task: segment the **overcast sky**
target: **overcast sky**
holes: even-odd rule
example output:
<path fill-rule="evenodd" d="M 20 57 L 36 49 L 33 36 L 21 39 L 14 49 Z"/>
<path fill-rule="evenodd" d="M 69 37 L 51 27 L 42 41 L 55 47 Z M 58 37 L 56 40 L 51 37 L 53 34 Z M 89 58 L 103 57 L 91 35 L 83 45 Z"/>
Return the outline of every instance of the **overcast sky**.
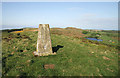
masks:
<path fill-rule="evenodd" d="M 38 28 L 39 24 L 49 24 L 51 28 L 54 27 L 58 27 L 62 28 L 69 27 L 73 27 L 85 29 L 96 29 L 113 30 L 117 30 L 118 28 L 118 3 L 116 2 L 3 2 L 2 5 L 2 29 L 8 28 L 6 29 L 13 28 L 30 27 L 34 27 Z"/>

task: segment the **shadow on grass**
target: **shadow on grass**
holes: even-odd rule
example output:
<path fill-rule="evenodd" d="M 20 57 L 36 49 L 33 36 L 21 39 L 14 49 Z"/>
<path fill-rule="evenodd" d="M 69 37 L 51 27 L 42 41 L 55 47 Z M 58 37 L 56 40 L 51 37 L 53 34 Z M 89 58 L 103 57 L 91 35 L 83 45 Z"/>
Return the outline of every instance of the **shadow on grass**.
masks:
<path fill-rule="evenodd" d="M 57 45 L 56 47 L 52 47 L 52 49 L 53 53 L 58 51 L 59 49 L 64 47 L 65 46 Z"/>
<path fill-rule="evenodd" d="M 5 30 L 9 32 L 8 33 L 15 31 L 22 31 L 24 29 L 13 29 L 9 30 Z"/>

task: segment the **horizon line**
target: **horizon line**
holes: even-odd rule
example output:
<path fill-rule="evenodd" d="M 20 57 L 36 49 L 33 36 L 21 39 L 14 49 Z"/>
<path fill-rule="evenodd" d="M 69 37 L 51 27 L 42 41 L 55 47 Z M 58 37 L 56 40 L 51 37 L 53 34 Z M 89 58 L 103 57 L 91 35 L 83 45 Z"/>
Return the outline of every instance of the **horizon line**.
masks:
<path fill-rule="evenodd" d="M 69 26 L 72 28 L 74 28 L 86 30 L 118 30 L 119 32 L 120 29 L 119 28 L 117 29 L 99 29 L 87 28 L 83 28 L 73 27 Z M 5 30 L 18 29 L 31 28 L 39 28 L 37 27 L 16 27 L 18 28 L 14 27 L 15 28 L 4 28 L 0 29 L 1 30 Z M 69 28 L 67 27 L 49 27 L 52 28 Z"/>

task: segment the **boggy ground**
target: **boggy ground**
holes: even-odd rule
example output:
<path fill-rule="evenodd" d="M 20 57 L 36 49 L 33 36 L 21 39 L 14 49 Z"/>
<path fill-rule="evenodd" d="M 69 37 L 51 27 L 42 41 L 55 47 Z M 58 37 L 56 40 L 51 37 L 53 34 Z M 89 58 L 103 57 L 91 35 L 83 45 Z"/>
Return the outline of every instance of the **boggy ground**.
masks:
<path fill-rule="evenodd" d="M 41 57 L 34 57 L 32 53 L 36 50 L 37 36 L 38 34 L 37 29 L 27 29 L 27 31 L 19 32 L 18 32 L 13 31 L 16 33 L 6 31 L 2 31 L 2 75 L 5 76 L 117 76 L 118 74 L 118 51 L 119 47 L 118 42 L 118 33 L 115 31 L 96 31 L 90 30 L 92 31 L 73 28 L 67 28 L 63 29 L 59 28 L 55 28 L 51 29 L 51 36 L 53 51 L 55 51 L 57 55 L 53 55 Z M 99 38 L 103 40 L 103 42 L 98 42 L 84 39 L 86 38 L 84 37 L 90 37 L 92 33 L 99 33 L 99 35 L 97 34 Z M 55 66 L 51 68 L 53 69 L 46 69 L 45 70 L 44 65 L 48 65 L 50 64 Z M 84 31 L 88 31 L 88 32 L 84 34 L 82 32 Z"/>

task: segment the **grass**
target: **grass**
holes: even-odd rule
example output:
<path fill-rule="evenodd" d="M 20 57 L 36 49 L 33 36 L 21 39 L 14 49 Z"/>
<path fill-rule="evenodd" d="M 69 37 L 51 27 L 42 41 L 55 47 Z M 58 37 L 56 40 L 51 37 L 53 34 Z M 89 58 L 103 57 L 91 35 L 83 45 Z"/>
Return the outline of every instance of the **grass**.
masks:
<path fill-rule="evenodd" d="M 20 36 L 16 33 L 8 33 L 7 31 L 3 31 L 2 34 L 3 35 L 2 38 L 3 38 L 2 43 L 2 75 L 5 76 L 117 76 L 118 74 L 118 49 L 115 48 L 117 47 L 111 47 L 107 45 L 113 45 L 117 46 L 117 40 L 118 39 L 111 38 L 111 36 L 108 36 L 104 33 L 108 33 L 103 31 L 98 32 L 102 34 L 100 38 L 103 39 L 103 42 L 99 42 L 99 44 L 96 44 L 93 40 L 93 43 L 91 43 L 87 40 L 85 38 L 84 42 L 83 39 L 84 37 L 89 35 L 91 33 L 86 34 L 82 36 L 79 34 L 81 34 L 83 30 L 79 29 L 72 28 L 62 29 L 58 29 L 60 28 L 56 29 L 51 29 L 51 33 L 52 47 L 56 47 L 58 45 L 63 46 L 63 48 L 59 48 L 56 55 L 53 55 L 41 57 L 34 57 L 32 53 L 32 52 L 36 51 L 37 38 L 38 32 L 36 31 L 28 31 L 20 32 Z M 46 64 L 53 64 L 55 65 L 54 69 L 44 69 L 44 67 L 42 67 Z M 109 39 L 112 39 L 112 41 L 116 42 L 116 43 L 108 43 Z M 117 33 L 112 33 L 113 35 L 113 36 Z M 95 31 L 91 31 L 92 33 Z"/>

